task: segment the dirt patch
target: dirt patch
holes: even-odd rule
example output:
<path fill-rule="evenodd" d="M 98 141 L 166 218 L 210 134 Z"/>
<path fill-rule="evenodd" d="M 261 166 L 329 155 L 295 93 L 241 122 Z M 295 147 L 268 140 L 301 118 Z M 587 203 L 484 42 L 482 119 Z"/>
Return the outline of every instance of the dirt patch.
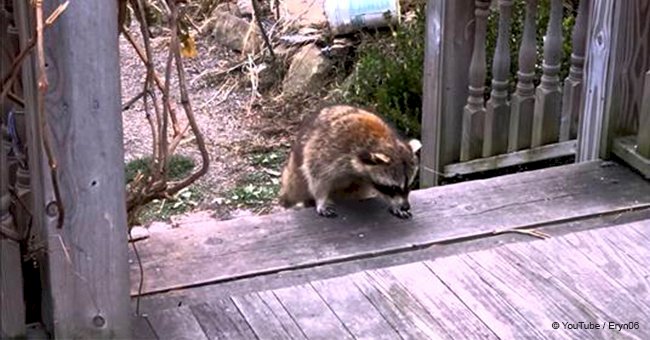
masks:
<path fill-rule="evenodd" d="M 167 220 L 174 214 L 207 209 L 212 210 L 217 218 L 226 219 L 239 215 L 258 214 L 279 210 L 275 198 L 279 185 L 279 174 L 292 140 L 291 136 L 304 113 L 305 108 L 312 107 L 319 101 L 320 94 L 305 94 L 289 99 L 280 95 L 278 86 L 262 96 L 257 95 L 254 99 L 248 73 L 236 71 L 216 79 L 206 76 L 207 72 L 214 74 L 230 69 L 235 64 L 244 59 L 242 55 L 199 35 L 197 42 L 198 57 L 184 60 L 190 98 L 197 122 L 205 139 L 211 162 L 208 172 L 179 197 L 150 203 L 140 221 L 144 223 L 159 220 Z M 141 98 L 123 111 L 125 159 L 126 163 L 152 155 L 152 138 Z M 120 36 L 122 102 L 126 103 L 142 92 L 146 69 L 136 52 L 125 38 Z M 155 57 L 153 62 L 158 73 L 163 75 L 169 38 L 165 34 L 152 40 Z M 198 165 L 202 161 L 193 139 L 186 139 L 181 142 L 176 153 L 189 157 Z M 179 126 L 185 126 L 186 122 L 179 109 Z M 136 23 L 130 29 L 136 37 L 140 31 Z M 172 89 L 177 89 L 176 79 L 172 79 Z M 176 90 L 170 95 L 177 100 L 179 96 Z"/>

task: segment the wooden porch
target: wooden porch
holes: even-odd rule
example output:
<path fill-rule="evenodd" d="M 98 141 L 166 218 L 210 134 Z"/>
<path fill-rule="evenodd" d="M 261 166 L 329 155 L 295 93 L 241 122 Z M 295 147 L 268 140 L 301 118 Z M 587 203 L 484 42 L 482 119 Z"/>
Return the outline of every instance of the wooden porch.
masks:
<path fill-rule="evenodd" d="M 221 338 L 522 338 L 650 338 L 650 181 L 650 25 L 646 22 L 650 9 L 646 0 L 582 0 L 574 32 L 570 74 L 564 81 L 557 75 L 562 1 L 550 0 L 552 12 L 546 35 L 543 61 L 530 57 L 530 51 L 537 48 L 531 19 L 523 20 L 529 34 L 522 40 L 516 91 L 506 88 L 511 63 L 506 54 L 513 1 L 463 0 L 429 0 L 422 131 L 421 186 L 433 186 L 445 179 L 569 156 L 582 163 L 420 190 L 412 193 L 413 220 L 396 220 L 374 201 L 351 203 L 339 210 L 339 219 L 319 219 L 311 209 L 219 222 L 209 218 L 182 223 L 178 228 L 154 233 L 127 251 L 119 93 L 116 12 L 115 4 L 102 0 L 73 2 L 57 26 L 52 26 L 45 41 L 48 76 L 55 80 L 39 105 L 35 54 L 21 71 L 23 88 L 11 90 L 24 98 L 24 132 L 30 164 L 20 164 L 8 133 L 3 133 L 0 197 L 0 274 L 0 337 L 38 337 L 26 325 L 24 292 L 39 296 L 35 323 L 57 338 L 126 338 L 131 327 L 138 338 L 182 339 Z M 16 41 L 16 52 L 27 50 L 34 36 L 29 3 L 16 0 L 15 26 L 1 28 L 0 42 Z M 49 180 L 39 109 L 54 117 L 55 152 L 58 156 L 63 199 L 57 198 Z M 499 10 L 499 32 L 493 59 L 490 100 L 485 100 L 486 56 L 485 31 L 489 6 Z M 33 281 L 23 280 L 22 235 L 33 228 L 38 247 L 35 260 L 40 265 Z M 534 17 L 537 0 L 526 0 L 526 16 Z M 542 65 L 540 85 L 534 87 L 534 65 Z M 61 1 L 45 2 L 46 13 L 51 13 Z M 12 60 L 3 54 L 1 75 Z M 3 117 L 3 131 L 9 131 L 9 118 Z M 23 207 L 14 203 L 13 195 L 27 203 Z M 70 208 L 64 216 L 55 203 Z"/>
<path fill-rule="evenodd" d="M 140 282 L 140 267 L 134 253 L 130 252 L 132 307 L 143 315 L 132 320 L 137 338 L 182 339 L 384 338 L 388 339 L 497 338 L 571 338 L 582 339 L 623 338 L 646 339 L 650 334 L 646 321 L 650 316 L 650 183 L 629 169 L 616 163 L 597 161 L 421 190 L 413 193 L 413 221 L 395 220 L 372 202 L 347 205 L 337 220 L 315 218 L 311 209 L 268 216 L 217 222 L 209 219 L 184 222 L 177 228 L 153 233 L 149 239 L 136 243 L 145 277 L 140 298 L 136 298 Z M 553 322 L 559 322 L 559 329 L 553 329 Z"/>

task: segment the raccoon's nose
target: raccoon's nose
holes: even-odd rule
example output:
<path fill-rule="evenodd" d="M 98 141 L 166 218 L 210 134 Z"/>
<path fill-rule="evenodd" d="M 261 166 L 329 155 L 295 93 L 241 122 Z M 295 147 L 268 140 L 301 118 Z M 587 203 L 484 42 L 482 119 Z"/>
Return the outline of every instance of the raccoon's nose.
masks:
<path fill-rule="evenodd" d="M 400 206 L 400 209 L 404 211 L 406 211 L 410 210 L 410 204 L 409 202 L 405 200 Z"/>

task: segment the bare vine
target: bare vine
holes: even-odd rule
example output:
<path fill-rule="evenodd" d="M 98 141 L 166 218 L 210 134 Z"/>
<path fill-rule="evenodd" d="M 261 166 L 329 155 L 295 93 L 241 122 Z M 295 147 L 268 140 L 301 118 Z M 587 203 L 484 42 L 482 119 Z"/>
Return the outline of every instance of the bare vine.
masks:
<path fill-rule="evenodd" d="M 179 0 L 127 0 L 140 27 L 142 46 L 123 24 L 119 30 L 135 50 L 146 67 L 147 73 L 143 86 L 143 93 L 129 102 L 129 106 L 141 98 L 144 105 L 145 115 L 150 127 L 153 142 L 152 149 L 152 161 L 149 174 L 138 174 L 129 185 L 127 199 L 127 210 L 130 226 L 135 223 L 140 208 L 155 199 L 167 198 L 193 183 L 208 171 L 209 157 L 203 136 L 196 121 L 187 90 L 187 84 L 181 51 L 181 44 L 189 35 L 183 32 L 181 22 L 186 17 L 184 2 Z M 167 15 L 170 37 L 163 78 L 158 75 L 152 62 L 154 54 L 149 37 L 149 24 L 146 13 L 148 6 L 152 6 L 154 1 L 158 1 L 156 10 Z M 168 181 L 168 161 L 183 137 L 191 131 L 194 135 L 201 157 L 201 166 L 185 178 L 172 182 Z M 187 119 L 187 125 L 181 129 L 177 125 L 175 100 L 171 97 L 172 88 L 171 81 L 173 76 L 177 76 L 181 107 Z M 169 129 L 170 119 L 174 130 L 170 140 Z"/>

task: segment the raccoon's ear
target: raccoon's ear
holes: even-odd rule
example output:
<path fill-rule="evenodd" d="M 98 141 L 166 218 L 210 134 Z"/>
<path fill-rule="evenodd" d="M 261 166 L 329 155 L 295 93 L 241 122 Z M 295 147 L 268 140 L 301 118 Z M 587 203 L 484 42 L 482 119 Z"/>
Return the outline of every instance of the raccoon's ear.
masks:
<path fill-rule="evenodd" d="M 411 139 L 408 143 L 411 148 L 413 153 L 416 154 L 422 147 L 422 145 L 420 141 L 416 139 Z"/>
<path fill-rule="evenodd" d="M 389 164 L 391 160 L 388 156 L 382 153 L 376 152 L 374 152 L 362 151 L 358 156 L 362 163 L 369 165 L 382 165 Z"/>

